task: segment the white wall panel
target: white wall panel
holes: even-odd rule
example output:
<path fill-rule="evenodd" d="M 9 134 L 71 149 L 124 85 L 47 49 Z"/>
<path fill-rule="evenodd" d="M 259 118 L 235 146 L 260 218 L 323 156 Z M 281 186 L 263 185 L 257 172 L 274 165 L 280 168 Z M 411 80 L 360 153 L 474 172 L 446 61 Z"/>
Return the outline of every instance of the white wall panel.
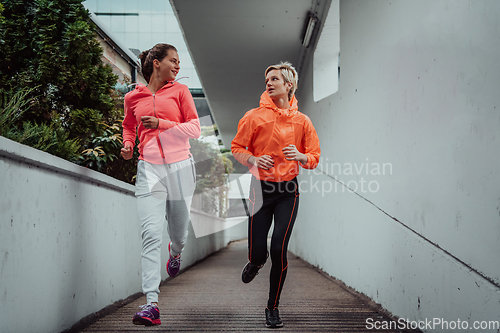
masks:
<path fill-rule="evenodd" d="M 499 30 L 500 3 L 491 1 L 340 1 L 340 39 L 341 73 L 338 93 L 316 103 L 313 98 L 312 57 L 303 71 L 298 92 L 299 109 L 310 116 L 319 134 L 323 153 L 320 167 L 329 175 L 302 174 L 303 188 L 312 188 L 314 193 L 303 193 L 299 215 L 291 243 L 292 251 L 359 291 L 367 295 L 398 316 L 415 320 L 438 318 L 470 321 L 470 328 L 475 320 L 500 320 L 500 266 L 497 261 L 500 250 L 500 157 L 500 101 Z M 358 195 L 342 190 L 341 186 L 326 193 L 320 190 L 336 184 L 334 178 L 358 187 Z M 393 172 L 371 174 L 374 167 L 390 163 Z M 361 191 L 362 181 L 378 183 L 378 191 Z M 340 172 L 331 166 L 336 163 L 343 167 Z M 349 164 L 353 167 L 352 173 L 346 171 Z M 368 164 L 369 172 L 360 168 Z M 310 186 L 318 181 L 318 189 Z"/>

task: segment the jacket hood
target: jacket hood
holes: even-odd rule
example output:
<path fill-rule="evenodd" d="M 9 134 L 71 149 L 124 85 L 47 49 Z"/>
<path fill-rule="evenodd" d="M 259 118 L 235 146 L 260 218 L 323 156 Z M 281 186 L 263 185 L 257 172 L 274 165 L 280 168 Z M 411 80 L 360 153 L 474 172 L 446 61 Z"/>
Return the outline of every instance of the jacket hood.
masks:
<path fill-rule="evenodd" d="M 267 91 L 264 91 L 261 96 L 260 102 L 260 106 L 263 107 L 271 109 L 276 112 L 281 109 L 279 108 L 278 108 L 268 94 Z M 289 115 L 293 115 L 294 113 L 298 111 L 298 102 L 295 96 L 296 95 L 293 95 L 291 101 L 289 102 L 290 106 L 290 108 L 288 112 Z"/>

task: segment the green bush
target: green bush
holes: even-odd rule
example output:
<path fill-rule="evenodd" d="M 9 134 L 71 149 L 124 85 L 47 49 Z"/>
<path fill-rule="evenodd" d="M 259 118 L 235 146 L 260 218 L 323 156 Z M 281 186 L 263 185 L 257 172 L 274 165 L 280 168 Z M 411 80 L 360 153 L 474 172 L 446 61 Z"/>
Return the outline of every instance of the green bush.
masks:
<path fill-rule="evenodd" d="M 2 106 L 5 118 L 9 108 L 5 102 L 14 96 L 30 102 L 19 107 L 13 118 L 8 121 L 9 130 L 2 130 L 3 135 L 20 142 L 75 162 L 80 160 L 82 145 L 86 147 L 93 133 L 96 137 L 102 136 L 107 127 L 101 124 L 113 124 L 121 117 L 115 108 L 113 90 L 117 80 L 110 67 L 101 62 L 102 50 L 96 38 L 95 29 L 89 18 L 89 13 L 82 4 L 82 0 L 0 0 L 0 97 L 4 102 Z"/>
<path fill-rule="evenodd" d="M 25 121 L 19 124 L 18 121 L 33 103 L 34 97 L 28 98 L 33 89 L 25 88 L 13 94 L 3 94 L 0 104 L 0 135 L 18 142 L 52 154 L 65 159 L 75 162 L 80 149 L 80 139 L 70 139 L 68 132 L 61 127 L 55 115 L 54 114 L 51 122 L 39 124 L 29 121 Z"/>
<path fill-rule="evenodd" d="M 24 112 L 29 109 L 31 103 L 34 98 L 28 98 L 28 95 L 34 90 L 25 88 L 13 94 L 2 94 L 0 101 L 0 135 L 5 136 L 10 136 L 12 132 L 16 130 L 15 125 Z"/>

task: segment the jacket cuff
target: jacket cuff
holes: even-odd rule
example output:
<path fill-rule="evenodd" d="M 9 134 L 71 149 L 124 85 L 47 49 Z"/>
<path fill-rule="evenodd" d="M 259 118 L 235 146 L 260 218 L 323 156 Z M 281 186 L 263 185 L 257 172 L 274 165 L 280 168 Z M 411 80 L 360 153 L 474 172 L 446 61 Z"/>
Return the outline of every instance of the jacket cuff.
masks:
<path fill-rule="evenodd" d="M 304 164 L 300 162 L 299 162 L 302 167 L 307 169 L 311 168 L 311 166 L 309 162 L 311 161 L 311 159 L 310 155 L 306 153 L 307 154 L 303 154 L 306 156 L 307 160 L 308 161 Z"/>
<path fill-rule="evenodd" d="M 123 147 L 126 147 L 128 142 L 129 144 L 130 142 L 130 144 L 133 149 L 135 146 L 135 141 L 130 140 L 127 140 L 123 141 Z"/>
<path fill-rule="evenodd" d="M 236 153 L 239 155 L 237 159 L 236 156 L 235 157 L 239 162 L 245 166 L 253 166 L 253 164 L 249 163 L 248 160 L 251 156 L 254 156 L 250 153 Z M 235 154 L 233 154 L 234 157 Z"/>

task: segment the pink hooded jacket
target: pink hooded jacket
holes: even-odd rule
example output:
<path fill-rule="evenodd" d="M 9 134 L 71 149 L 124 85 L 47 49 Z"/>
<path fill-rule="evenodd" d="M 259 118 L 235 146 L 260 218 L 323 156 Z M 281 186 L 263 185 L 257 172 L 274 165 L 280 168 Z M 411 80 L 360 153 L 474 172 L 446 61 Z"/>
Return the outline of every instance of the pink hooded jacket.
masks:
<path fill-rule="evenodd" d="M 125 117 L 123 123 L 123 139 L 124 147 L 128 144 L 135 145 L 136 131 L 138 135 L 140 143 L 138 147 L 140 155 L 139 159 L 155 164 L 173 163 L 190 158 L 189 143 L 189 138 L 197 139 L 201 132 L 198 116 L 192 96 L 187 86 L 176 82 L 169 82 L 154 94 L 144 85 L 138 84 L 134 90 L 125 95 Z M 152 116 L 159 119 L 158 129 L 147 129 L 142 125 L 141 116 Z"/>

